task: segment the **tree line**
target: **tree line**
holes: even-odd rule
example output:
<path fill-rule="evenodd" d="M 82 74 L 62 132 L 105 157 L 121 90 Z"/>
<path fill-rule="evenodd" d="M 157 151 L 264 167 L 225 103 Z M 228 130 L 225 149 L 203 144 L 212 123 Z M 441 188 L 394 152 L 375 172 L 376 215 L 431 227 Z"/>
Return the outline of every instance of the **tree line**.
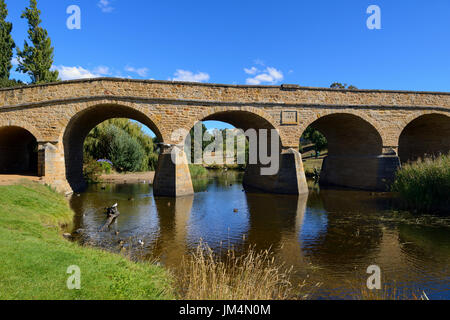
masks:
<path fill-rule="evenodd" d="M 14 54 L 14 49 L 16 49 L 17 57 L 17 66 L 16 71 L 26 74 L 30 77 L 32 84 L 54 82 L 58 80 L 59 74 L 57 70 L 51 70 L 54 58 L 54 48 L 52 47 L 51 40 L 46 29 L 41 26 L 42 21 L 40 18 L 41 12 L 37 7 L 37 0 L 30 0 L 29 6 L 27 6 L 20 17 L 28 20 L 28 42 L 26 39 L 22 49 L 17 46 L 13 39 L 11 34 L 13 29 L 12 23 L 7 21 L 8 12 L 5 0 L 0 0 L 0 50 L 1 54 L 0 59 L 0 87 L 10 87 L 25 84 L 20 81 L 9 78 L 13 65 L 12 61 Z"/>

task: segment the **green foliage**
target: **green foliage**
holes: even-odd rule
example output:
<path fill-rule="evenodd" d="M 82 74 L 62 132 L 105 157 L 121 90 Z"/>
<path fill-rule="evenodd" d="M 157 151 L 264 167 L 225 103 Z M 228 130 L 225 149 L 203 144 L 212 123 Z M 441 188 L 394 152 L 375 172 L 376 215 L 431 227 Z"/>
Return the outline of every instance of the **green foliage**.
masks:
<path fill-rule="evenodd" d="M 206 168 L 205 168 L 201 165 L 191 165 L 193 164 L 189 165 L 189 166 L 191 177 L 193 179 L 207 176 L 208 172 Z"/>
<path fill-rule="evenodd" d="M 123 130 L 113 125 L 106 128 L 100 149 L 105 151 L 109 156 L 109 160 L 111 160 L 115 167 L 120 172 L 135 172 L 140 170 L 143 166 L 145 153 L 143 148 L 138 141 Z"/>
<path fill-rule="evenodd" d="M 122 172 L 155 171 L 158 160 L 158 155 L 155 143 L 152 138 L 145 134 L 140 125 L 127 119 L 112 119 L 102 123 L 93 129 L 86 138 L 84 146 L 84 154 L 86 159 L 92 158 L 97 159 L 107 159 L 111 161 L 117 171 Z"/>
<path fill-rule="evenodd" d="M 226 150 L 227 146 L 227 133 L 230 129 L 223 129 L 215 131 L 213 134 L 208 133 L 206 126 L 202 123 L 202 136 L 199 141 L 194 141 L 194 128 L 190 130 L 191 144 L 191 161 L 194 162 L 194 156 L 195 144 L 199 145 L 201 140 L 202 145 L 200 146 L 203 153 L 206 147 L 215 142 L 215 137 L 222 135 L 223 149 L 223 153 L 224 157 L 223 161 L 225 161 Z M 245 141 L 245 163 L 243 164 L 221 165 L 217 164 L 209 165 L 208 168 L 211 169 L 217 169 L 225 167 L 241 170 L 245 169 L 248 162 L 249 156 L 249 143 L 247 139 Z M 235 163 L 237 163 L 237 152 L 238 142 L 236 138 L 232 138 L 234 139 L 234 151 Z M 187 149 L 186 152 L 190 152 Z"/>
<path fill-rule="evenodd" d="M 94 159 L 92 158 L 88 158 L 90 159 L 85 160 L 83 166 L 83 174 L 86 181 L 90 183 L 99 183 L 100 181 L 100 176 L 103 172 L 102 164 L 98 162 Z"/>
<path fill-rule="evenodd" d="M 100 166 L 101 166 L 102 173 L 109 174 L 112 172 L 113 168 L 111 164 L 107 162 L 100 162 Z"/>
<path fill-rule="evenodd" d="M 347 85 L 345 82 L 344 84 L 337 82 L 333 83 L 330 87 L 330 88 L 337 89 L 346 89 L 353 90 L 358 89 L 358 88 L 352 85 Z"/>
<path fill-rule="evenodd" d="M 0 0 L 0 53 L 0 80 L 9 79 L 10 73 L 12 66 L 11 60 L 13 56 L 13 49 L 15 48 L 15 44 L 13 40 L 11 35 L 12 27 L 12 23 L 5 21 L 8 14 L 7 8 L 4 0 Z M 5 88 L 6 86 L 1 85 Z"/>
<path fill-rule="evenodd" d="M 314 144 L 314 149 L 316 152 L 320 152 L 324 150 L 328 147 L 328 143 L 327 140 L 323 134 L 322 134 L 317 130 L 310 126 L 310 127 L 307 128 L 303 134 L 301 139 L 304 141 L 308 141 Z"/>
<path fill-rule="evenodd" d="M 5 78 L 0 78 L 0 88 L 6 88 L 13 87 L 22 86 L 25 84 L 22 82 L 17 80 L 13 80 Z"/>
<path fill-rule="evenodd" d="M 28 33 L 28 37 L 32 45 L 29 45 L 25 39 L 23 51 L 17 47 L 17 54 L 19 58 L 19 66 L 17 67 L 17 71 L 27 73 L 30 77 L 33 83 L 44 83 L 57 81 L 59 76 L 58 71 L 51 71 L 54 57 L 54 49 L 51 45 L 51 41 L 46 30 L 40 26 L 41 22 L 40 16 L 41 12 L 37 7 L 37 0 L 30 0 L 30 4 L 28 8 L 26 8 L 21 17 L 27 19 L 29 28 Z"/>
<path fill-rule="evenodd" d="M 203 123 L 201 123 L 202 129 L 202 135 L 196 142 L 195 137 L 195 127 L 192 128 L 190 132 L 191 144 L 191 161 L 193 164 L 195 160 L 194 156 L 194 153 L 196 148 L 201 148 L 202 152 L 206 149 L 206 147 L 214 141 L 214 137 L 209 134 L 206 127 Z M 189 150 L 184 149 L 186 150 L 184 151 L 188 154 Z M 195 124 L 198 125 L 200 124 Z"/>
<path fill-rule="evenodd" d="M 0 271 L 0 300 L 54 300 L 143 299 L 173 299 L 170 276 L 163 268 L 147 263 L 134 263 L 118 255 L 101 250 L 82 246 L 62 239 L 60 225 L 70 223 L 73 219 L 73 213 L 64 197 L 47 187 L 33 183 L 23 185 L 9 186 L 0 186 L 0 254 L 1 258 Z M 70 265 L 78 265 L 81 270 L 81 290 L 68 290 L 66 285 L 69 275 L 65 272 Z"/>
<path fill-rule="evenodd" d="M 425 212 L 447 210 L 450 206 L 450 155 L 446 155 L 431 159 L 420 160 L 415 163 L 406 164 L 397 172 L 395 181 L 392 186 L 392 191 L 400 193 L 401 197 L 407 201 L 410 208 Z"/>

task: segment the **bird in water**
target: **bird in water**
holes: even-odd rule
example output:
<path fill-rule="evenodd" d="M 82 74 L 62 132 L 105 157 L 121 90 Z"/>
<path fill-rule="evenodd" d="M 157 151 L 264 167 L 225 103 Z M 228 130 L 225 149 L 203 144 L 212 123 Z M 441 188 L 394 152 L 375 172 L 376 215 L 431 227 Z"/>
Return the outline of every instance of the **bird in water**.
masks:
<path fill-rule="evenodd" d="M 138 242 L 141 246 L 144 246 L 145 243 L 143 243 L 145 242 L 139 239 Z"/>

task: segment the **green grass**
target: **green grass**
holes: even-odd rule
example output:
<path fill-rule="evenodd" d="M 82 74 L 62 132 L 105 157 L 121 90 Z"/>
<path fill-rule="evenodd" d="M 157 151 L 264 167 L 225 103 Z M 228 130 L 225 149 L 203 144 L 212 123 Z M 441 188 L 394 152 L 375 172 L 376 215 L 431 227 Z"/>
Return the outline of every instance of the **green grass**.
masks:
<path fill-rule="evenodd" d="M 28 183 L 20 185 L 0 187 L 0 299 L 66 299 L 173 299 L 171 278 L 163 268 L 147 263 L 134 263 L 121 256 L 97 249 L 80 246 L 63 239 L 60 225 L 71 224 L 73 214 L 63 196 L 42 185 Z M 68 277 L 67 268 L 72 265 L 78 265 L 81 270 L 81 290 L 69 290 L 66 284 Z"/>
<path fill-rule="evenodd" d="M 433 211 L 448 211 L 450 207 L 450 155 L 446 155 L 431 159 L 420 160 L 414 163 L 406 164 L 397 172 L 395 181 L 392 187 L 392 191 L 398 192 L 403 199 L 407 201 L 409 208 L 424 212 Z"/>

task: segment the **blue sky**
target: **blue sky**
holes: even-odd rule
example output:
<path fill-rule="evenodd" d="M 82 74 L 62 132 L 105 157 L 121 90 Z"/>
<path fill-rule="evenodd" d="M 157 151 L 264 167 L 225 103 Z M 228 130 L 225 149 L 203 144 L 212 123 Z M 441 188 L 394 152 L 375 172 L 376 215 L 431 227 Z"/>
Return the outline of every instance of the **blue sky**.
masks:
<path fill-rule="evenodd" d="M 139 79 L 180 80 L 234 84 L 270 84 L 293 83 L 305 86 L 327 87 L 334 81 L 349 83 L 363 89 L 385 89 L 450 91 L 450 1 L 446 0 L 405 0 L 287 1 L 239 0 L 219 1 L 77 0 L 37 0 L 42 13 L 43 25 L 48 31 L 55 48 L 55 65 L 63 79 L 103 76 L 128 77 Z M 9 12 L 8 19 L 14 23 L 13 36 L 17 44 L 22 48 L 28 25 L 19 17 L 29 0 L 6 0 Z M 374 3 L 381 8 L 381 30 L 369 30 L 366 25 L 368 7 Z M 69 30 L 66 26 L 68 5 L 78 5 L 81 10 L 81 30 Z M 12 77 L 27 80 L 23 75 L 13 73 Z"/>

